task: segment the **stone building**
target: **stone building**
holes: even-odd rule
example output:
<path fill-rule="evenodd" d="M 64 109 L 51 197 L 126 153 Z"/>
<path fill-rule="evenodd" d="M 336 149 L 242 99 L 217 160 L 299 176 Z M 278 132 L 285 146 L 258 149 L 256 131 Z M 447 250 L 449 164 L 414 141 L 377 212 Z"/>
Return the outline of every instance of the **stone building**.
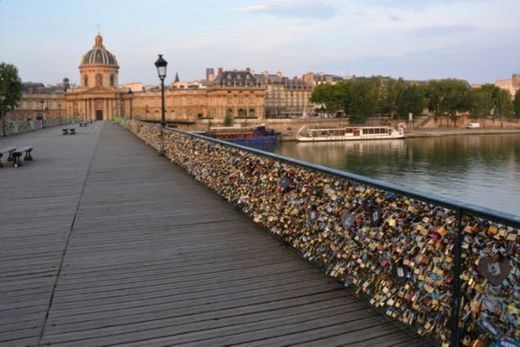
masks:
<path fill-rule="evenodd" d="M 67 92 L 65 96 L 67 109 L 67 114 L 78 118 L 90 120 L 108 120 L 117 115 L 123 115 L 127 109 L 124 106 L 130 102 L 131 94 L 126 90 L 118 88 L 118 78 L 119 66 L 115 56 L 104 47 L 102 36 L 98 34 L 95 39 L 94 47 L 83 56 L 79 67 L 80 73 L 80 86 Z"/>
<path fill-rule="evenodd" d="M 265 88 L 259 84 L 249 68 L 242 71 L 232 70 L 234 71 L 225 71 L 220 67 L 218 73 L 208 85 L 207 92 L 207 96 L 208 116 L 216 118 L 224 118 L 228 113 L 235 118 L 264 118 L 264 106 Z"/>
<path fill-rule="evenodd" d="M 138 117 L 147 120 L 159 121 L 161 117 L 161 93 L 158 87 L 145 86 L 137 81 L 126 85 L 119 85 L 119 67 L 116 57 L 105 48 L 102 36 L 98 34 L 95 38 L 94 46 L 82 56 L 79 68 L 80 82 L 78 86 L 71 88 L 67 86 L 60 90 L 45 87 L 38 83 L 24 90 L 22 98 L 16 110 L 7 114 L 12 121 L 25 122 L 35 118 L 54 119 L 109 120 L 116 116 Z M 210 84 L 180 82 L 177 74 L 174 82 L 165 91 L 166 120 L 170 122 L 194 123 L 201 119 L 212 119 L 215 124 L 223 121 L 227 113 L 236 118 L 263 118 L 265 88 L 259 85 L 249 70 L 241 71 L 225 71 L 219 68 L 219 73 L 213 76 Z"/>
<path fill-rule="evenodd" d="M 345 78 L 337 75 L 328 74 L 320 73 L 309 72 L 304 74 L 302 78 L 305 83 L 313 87 L 322 84 L 335 84 L 352 78 L 355 76 L 349 76 Z"/>
<path fill-rule="evenodd" d="M 506 90 L 510 92 L 511 96 L 514 97 L 516 92 L 520 89 L 520 74 L 513 74 L 511 79 L 499 80 L 496 81 L 495 84 L 498 87 Z"/>
<path fill-rule="evenodd" d="M 63 84 L 51 86 L 45 86 L 41 83 L 26 82 L 22 84 L 22 98 L 14 112 L 9 112 L 2 125 L 2 132 L 11 133 L 15 133 L 27 129 L 41 128 L 46 125 L 52 125 L 59 124 L 67 120 L 65 115 L 66 113 L 66 107 L 64 95 L 68 87 L 68 81 L 66 78 Z"/>
<path fill-rule="evenodd" d="M 315 106 L 309 100 L 312 93 L 313 87 L 305 82 L 301 79 L 295 77 L 291 79 L 282 75 L 282 73 L 272 74 L 265 72 L 262 74 L 257 74 L 256 77 L 260 84 L 266 87 L 266 91 L 264 104 L 265 114 L 266 118 L 280 118 L 305 117 L 313 114 Z"/>

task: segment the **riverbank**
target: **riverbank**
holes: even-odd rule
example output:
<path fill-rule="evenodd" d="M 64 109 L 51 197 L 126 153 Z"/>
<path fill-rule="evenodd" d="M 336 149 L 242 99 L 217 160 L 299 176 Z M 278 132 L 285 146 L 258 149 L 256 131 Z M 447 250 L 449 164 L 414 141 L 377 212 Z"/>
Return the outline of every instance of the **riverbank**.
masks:
<path fill-rule="evenodd" d="M 466 135 L 489 135 L 512 134 L 520 134 L 520 129 L 516 128 L 501 129 L 493 128 L 468 129 L 462 128 L 429 128 L 427 129 L 421 129 L 410 131 L 405 134 L 405 138 L 437 137 L 443 136 Z"/>
<path fill-rule="evenodd" d="M 281 134 L 281 141 L 296 141 L 296 134 L 302 126 L 330 128 L 337 128 L 350 126 L 347 119 L 343 118 L 297 118 L 293 119 L 261 119 L 235 120 L 234 126 L 239 127 L 265 125 L 269 128 L 273 129 Z M 478 120 L 482 127 L 478 129 L 468 129 L 462 126 L 468 122 L 460 122 L 461 127 L 423 127 L 406 132 L 406 138 L 445 136 L 462 135 L 513 134 L 520 134 L 520 122 L 515 122 L 503 123 L 504 127 L 501 127 L 501 123 L 493 122 L 493 120 L 481 120 Z M 202 120 L 194 124 L 176 124 L 179 129 L 187 131 L 205 131 L 211 126 L 208 120 Z M 384 119 L 378 118 L 370 118 L 367 122 L 366 126 L 378 126 L 382 124 L 389 124 Z M 447 124 L 442 122 L 442 117 L 438 118 L 438 125 Z M 421 123 L 421 119 L 418 119 L 416 124 Z M 392 125 L 397 126 L 396 120 Z M 435 118 L 431 118 L 432 123 Z"/>

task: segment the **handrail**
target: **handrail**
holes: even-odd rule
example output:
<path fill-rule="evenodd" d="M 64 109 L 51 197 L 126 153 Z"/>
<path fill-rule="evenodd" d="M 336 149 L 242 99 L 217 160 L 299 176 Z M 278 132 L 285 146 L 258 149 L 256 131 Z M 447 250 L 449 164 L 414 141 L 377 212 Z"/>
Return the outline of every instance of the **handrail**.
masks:
<path fill-rule="evenodd" d="M 381 180 L 371 178 L 328 167 L 323 165 L 310 163 L 302 160 L 287 157 L 277 154 L 237 144 L 232 143 L 201 135 L 187 132 L 174 128 L 166 127 L 166 130 L 176 132 L 199 139 L 242 150 L 288 163 L 350 180 L 377 188 L 382 189 L 444 207 L 455 211 L 460 210 L 474 216 L 482 218 L 499 223 L 509 225 L 516 228 L 520 228 L 520 216 L 515 215 L 459 201 L 455 199 L 447 198 L 411 189 L 395 184 L 385 182 Z"/>

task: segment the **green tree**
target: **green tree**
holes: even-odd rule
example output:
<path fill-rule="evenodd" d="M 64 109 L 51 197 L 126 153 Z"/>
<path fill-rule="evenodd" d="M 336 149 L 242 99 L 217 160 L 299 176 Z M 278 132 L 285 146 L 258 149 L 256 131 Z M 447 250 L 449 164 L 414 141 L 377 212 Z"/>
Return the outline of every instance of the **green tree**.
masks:
<path fill-rule="evenodd" d="M 514 113 L 517 118 L 520 118 L 520 89 L 516 91 L 514 99 L 514 103 L 513 107 L 514 109 Z"/>
<path fill-rule="evenodd" d="M 323 105 L 327 113 L 334 114 L 342 108 L 342 103 L 340 90 L 340 86 L 327 84 L 323 84 L 317 86 L 313 91 L 310 98 L 311 103 Z"/>
<path fill-rule="evenodd" d="M 351 123 L 355 123 L 362 124 L 366 122 L 366 117 L 372 116 L 376 114 L 379 108 L 380 92 L 380 81 L 376 78 L 361 78 L 355 80 L 352 84 L 350 90 L 351 90 L 350 115 L 350 119 Z"/>
<path fill-rule="evenodd" d="M 469 111 L 471 104 L 471 89 L 469 85 L 466 81 L 454 79 L 445 79 L 441 80 L 435 80 L 428 83 L 427 89 L 428 104 L 430 111 L 438 115 L 446 114 L 454 116 L 459 112 Z"/>
<path fill-rule="evenodd" d="M 495 97 L 495 114 L 500 117 L 511 118 L 513 109 L 513 103 L 509 91 L 499 88 Z"/>
<path fill-rule="evenodd" d="M 4 93 L 5 99 L 2 106 L 3 106 L 4 113 L 15 109 L 22 95 L 22 83 L 20 78 L 18 75 L 18 69 L 14 65 L 8 64 L 2 62 L 0 65 L 0 93 Z"/>
<path fill-rule="evenodd" d="M 233 117 L 232 113 L 228 111 L 225 116 L 223 124 L 225 126 L 231 126 L 233 123 Z"/>
<path fill-rule="evenodd" d="M 473 90 L 472 89 L 471 98 L 471 115 L 478 117 L 484 117 L 488 116 L 494 111 L 494 105 L 495 85 L 487 85 L 487 84 Z"/>
<path fill-rule="evenodd" d="M 402 118 L 408 117 L 408 114 L 411 113 L 415 116 L 420 116 L 425 108 L 427 103 L 425 92 L 423 87 L 418 85 L 407 85 L 400 94 L 398 99 L 397 106 L 397 111 L 398 115 Z"/>
<path fill-rule="evenodd" d="M 380 92 L 380 99 L 379 101 L 380 113 L 390 116 L 393 120 L 398 113 L 399 115 L 399 110 L 403 106 L 399 104 L 403 101 L 403 95 L 407 89 L 407 85 L 402 78 L 396 80 L 391 78 L 382 78 L 382 88 Z"/>

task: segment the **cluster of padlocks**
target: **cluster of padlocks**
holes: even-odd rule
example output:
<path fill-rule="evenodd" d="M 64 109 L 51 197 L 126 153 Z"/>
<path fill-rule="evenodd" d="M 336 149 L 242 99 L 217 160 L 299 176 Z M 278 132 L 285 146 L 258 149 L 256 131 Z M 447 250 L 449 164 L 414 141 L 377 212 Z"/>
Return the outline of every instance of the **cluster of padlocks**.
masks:
<path fill-rule="evenodd" d="M 459 222 L 455 211 L 426 202 L 312 169 L 299 166 L 232 146 L 224 145 L 176 131 L 167 131 L 164 135 L 164 149 L 167 157 L 188 172 L 197 180 L 205 184 L 296 250 L 306 259 L 319 265 L 326 273 L 342 282 L 390 317 L 412 327 L 419 333 L 447 345 L 450 338 L 454 274 L 454 249 L 459 229 L 464 233 L 462 245 L 460 276 L 462 295 L 459 325 L 464 346 L 519 346 L 520 301 L 519 230 L 466 215 Z M 133 121 L 128 127 L 148 143 L 157 143 L 158 127 Z"/>

